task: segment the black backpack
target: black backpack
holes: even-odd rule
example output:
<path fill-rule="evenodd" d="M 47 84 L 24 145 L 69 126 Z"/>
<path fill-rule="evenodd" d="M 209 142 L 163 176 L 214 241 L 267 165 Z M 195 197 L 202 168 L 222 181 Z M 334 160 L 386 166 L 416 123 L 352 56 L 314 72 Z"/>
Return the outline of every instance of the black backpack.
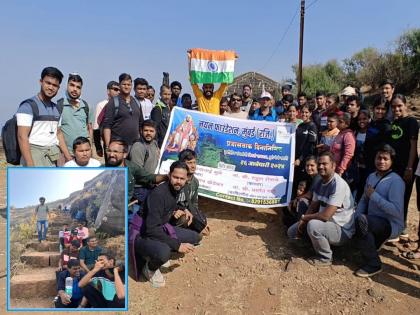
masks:
<path fill-rule="evenodd" d="M 7 163 L 14 165 L 20 165 L 21 153 L 18 141 L 17 133 L 18 131 L 16 115 L 15 115 L 6 122 L 2 129 L 1 135 L 2 139 L 3 148 L 5 153 Z M 39 111 L 38 106 L 34 99 L 30 98 L 20 103 L 19 107 L 25 103 L 29 103 L 31 107 L 33 115 L 32 126 L 35 121 L 39 120 Z M 57 108 L 61 116 L 61 110 L 58 106 Z"/>
<path fill-rule="evenodd" d="M 21 153 L 17 137 L 17 130 L 18 132 L 16 116 L 15 114 L 13 117 L 6 122 L 2 129 L 1 135 L 2 139 L 3 147 L 5 154 L 7 162 L 13 165 L 20 165 Z M 32 126 L 34 121 L 38 120 L 39 114 L 38 106 L 34 99 L 28 99 L 20 103 L 19 107 L 25 103 L 29 103 L 32 109 L 33 115 Z"/>
<path fill-rule="evenodd" d="M 88 125 L 89 121 L 89 105 L 83 100 L 81 100 L 85 106 L 83 107 L 86 115 L 86 125 Z M 60 113 L 62 113 L 63 108 L 64 104 L 64 98 L 60 98 L 57 102 L 57 108 Z"/>

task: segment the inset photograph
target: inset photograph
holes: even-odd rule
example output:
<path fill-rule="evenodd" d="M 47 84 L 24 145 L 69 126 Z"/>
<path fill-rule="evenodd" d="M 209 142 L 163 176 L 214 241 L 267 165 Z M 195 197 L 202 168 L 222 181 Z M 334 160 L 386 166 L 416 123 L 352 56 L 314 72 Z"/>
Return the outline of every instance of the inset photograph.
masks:
<path fill-rule="evenodd" d="M 126 230 L 126 170 L 111 168 L 68 169 L 34 168 L 8 168 L 8 225 L 7 229 L 8 249 L 7 310 L 39 310 L 64 309 L 93 310 L 98 309 L 127 310 Z"/>

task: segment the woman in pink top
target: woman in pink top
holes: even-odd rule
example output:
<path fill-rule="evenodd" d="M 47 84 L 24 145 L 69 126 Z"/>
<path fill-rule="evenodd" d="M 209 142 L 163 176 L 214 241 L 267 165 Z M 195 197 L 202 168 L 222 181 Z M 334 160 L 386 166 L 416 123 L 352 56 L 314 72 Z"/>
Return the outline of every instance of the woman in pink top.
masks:
<path fill-rule="evenodd" d="M 339 115 L 338 124 L 337 126 L 340 131 L 334 140 L 330 148 L 330 150 L 334 155 L 336 163 L 336 171 L 341 177 L 349 166 L 355 150 L 356 145 L 356 141 L 353 132 L 350 128 L 351 116 L 349 113 L 343 113 Z"/>
<path fill-rule="evenodd" d="M 86 222 L 80 221 L 78 222 L 77 231 L 77 236 L 82 239 L 82 243 L 84 247 L 85 246 L 87 245 L 87 239 L 89 236 L 89 232 L 88 228 L 84 226 L 84 223 Z"/>

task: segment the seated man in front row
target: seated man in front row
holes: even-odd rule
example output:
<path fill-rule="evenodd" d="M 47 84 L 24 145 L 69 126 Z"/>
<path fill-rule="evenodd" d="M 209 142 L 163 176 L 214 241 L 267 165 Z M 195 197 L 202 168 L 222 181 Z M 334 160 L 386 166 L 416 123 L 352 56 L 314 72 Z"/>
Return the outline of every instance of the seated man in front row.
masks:
<path fill-rule="evenodd" d="M 73 145 L 73 151 L 74 159 L 69 161 L 64 164 L 64 167 L 100 167 L 101 165 L 100 161 L 92 158 L 92 154 L 91 145 L 89 139 L 84 137 L 79 137 L 74 140 Z"/>
<path fill-rule="evenodd" d="M 313 188 L 313 198 L 306 213 L 301 218 L 299 221 L 290 227 L 287 233 L 290 238 L 299 238 L 307 234 L 311 240 L 316 256 L 308 260 L 309 263 L 316 266 L 329 266 L 332 262 L 332 251 L 330 245 L 339 246 L 351 239 L 354 232 L 354 203 L 349 186 L 335 171 L 336 166 L 334 157 L 331 152 L 323 152 L 318 159 L 318 172 L 322 179 Z"/>
<path fill-rule="evenodd" d="M 77 308 L 82 300 L 83 295 L 82 290 L 78 286 L 80 280 L 85 274 L 81 269 L 79 259 L 70 259 L 67 264 L 67 269 L 60 272 L 58 276 L 57 287 L 58 293 L 58 297 L 54 300 L 56 308 Z M 72 287 L 72 291 L 71 295 L 66 293 L 66 278 L 68 277 L 72 278 L 73 282 Z"/>
<path fill-rule="evenodd" d="M 141 237 L 137 237 L 135 244 L 135 253 L 148 261 L 144 264 L 143 272 L 144 276 L 151 282 L 154 287 L 161 287 L 165 285 L 165 281 L 159 269 L 163 265 L 170 259 L 171 251 L 183 253 L 188 253 L 194 251 L 194 245 L 198 244 L 201 238 L 199 234 L 192 230 L 172 226 L 169 221 L 174 211 L 178 209 L 177 202 L 177 198 L 181 190 L 186 184 L 188 173 L 188 167 L 184 162 L 176 161 L 170 166 L 169 181 L 163 183 L 152 190 L 146 199 L 143 216 L 144 220 L 142 230 Z"/>
<path fill-rule="evenodd" d="M 79 281 L 78 285 L 82 290 L 84 297 L 80 304 L 81 309 L 82 308 L 89 306 L 93 308 L 125 308 L 125 287 L 124 283 L 125 279 L 125 268 L 122 266 L 117 266 L 115 258 L 112 254 L 106 252 L 102 252 L 99 256 L 95 264 L 94 268 L 90 271 Z"/>
<path fill-rule="evenodd" d="M 187 182 L 181 191 L 178 197 L 177 204 L 179 208 L 174 212 L 174 216 L 171 222 L 175 225 L 191 229 L 203 235 L 209 235 L 210 231 L 206 216 L 198 209 L 198 193 L 199 181 L 194 175 L 196 168 L 196 154 L 193 150 L 185 149 L 179 153 L 178 157 L 179 161 L 187 163 L 188 169 L 188 173 Z"/>
<path fill-rule="evenodd" d="M 376 171 L 368 176 L 366 183 L 364 193 L 357 207 L 356 214 L 356 233 L 358 244 L 364 261 L 364 265 L 356 271 L 355 275 L 361 277 L 370 277 L 382 271 L 380 259 L 377 250 L 387 239 L 396 237 L 401 233 L 404 228 L 404 215 L 403 211 L 405 184 L 401 177 L 391 170 L 395 157 L 395 151 L 390 145 L 382 145 L 376 153 L 375 162 Z"/>

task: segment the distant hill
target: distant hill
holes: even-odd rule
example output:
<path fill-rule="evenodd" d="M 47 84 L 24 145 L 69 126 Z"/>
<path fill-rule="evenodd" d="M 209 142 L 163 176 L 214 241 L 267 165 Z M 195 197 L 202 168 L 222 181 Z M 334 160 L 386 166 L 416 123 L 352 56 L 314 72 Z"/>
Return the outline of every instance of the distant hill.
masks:
<path fill-rule="evenodd" d="M 70 206 L 70 213 L 80 210 L 84 212 L 89 226 L 94 226 L 98 231 L 102 231 L 112 235 L 124 233 L 125 223 L 125 173 L 123 169 L 121 170 L 106 170 L 91 180 L 84 183 L 83 189 L 71 193 L 67 198 L 61 199 L 46 203 L 50 209 L 58 209 L 59 207 Z M 14 226 L 24 222 L 30 221 L 35 209 L 36 205 L 29 205 L 23 208 L 10 209 L 10 224 Z"/>

